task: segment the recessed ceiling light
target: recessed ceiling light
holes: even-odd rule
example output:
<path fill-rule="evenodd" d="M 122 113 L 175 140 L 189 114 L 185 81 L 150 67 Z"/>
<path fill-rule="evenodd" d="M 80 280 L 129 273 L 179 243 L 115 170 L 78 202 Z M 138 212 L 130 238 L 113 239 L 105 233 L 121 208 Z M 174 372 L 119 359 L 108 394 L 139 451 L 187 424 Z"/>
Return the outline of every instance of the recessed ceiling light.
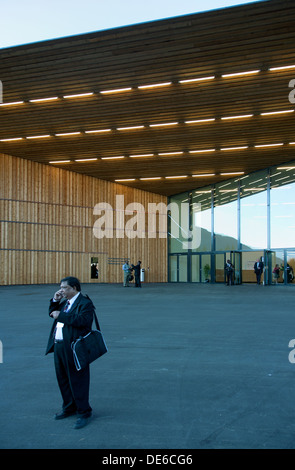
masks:
<path fill-rule="evenodd" d="M 113 89 L 101 91 L 99 92 L 102 94 L 107 94 L 118 93 L 130 91 L 133 89 L 130 87 L 125 87 L 127 88 Z"/>
<path fill-rule="evenodd" d="M 78 94 L 64 95 L 63 97 L 64 99 L 79 98 L 91 96 L 95 93 L 92 92 L 88 92 L 90 93 L 82 93 Z"/>
<path fill-rule="evenodd" d="M 183 84 L 187 83 L 191 83 L 200 81 L 211 80 L 215 78 L 215 76 L 206 76 L 208 77 L 203 77 L 191 79 L 180 80 L 179 83 Z"/>

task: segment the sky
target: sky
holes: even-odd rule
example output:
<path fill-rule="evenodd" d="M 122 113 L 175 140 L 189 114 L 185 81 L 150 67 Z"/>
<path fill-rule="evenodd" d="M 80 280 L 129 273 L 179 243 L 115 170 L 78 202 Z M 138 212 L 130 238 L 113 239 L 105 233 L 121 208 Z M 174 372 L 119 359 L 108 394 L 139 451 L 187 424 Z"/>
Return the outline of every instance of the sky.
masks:
<path fill-rule="evenodd" d="M 176 0 L 0 0 L 0 49 L 13 46 L 62 37 L 97 31 L 128 25 L 206 11 L 249 3 L 254 3 L 259 0 Z"/>

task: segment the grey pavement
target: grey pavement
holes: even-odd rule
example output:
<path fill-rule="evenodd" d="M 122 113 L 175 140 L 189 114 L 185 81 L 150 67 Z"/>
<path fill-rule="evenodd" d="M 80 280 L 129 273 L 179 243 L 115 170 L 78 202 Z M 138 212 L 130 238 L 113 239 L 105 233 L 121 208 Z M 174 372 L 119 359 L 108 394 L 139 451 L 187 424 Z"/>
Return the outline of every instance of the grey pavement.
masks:
<path fill-rule="evenodd" d="M 203 284 L 144 284 L 142 289 L 125 288 L 121 285 L 83 284 L 82 291 L 91 297 L 97 308 L 98 317 L 109 349 L 108 353 L 91 365 L 90 403 L 93 409 L 93 416 L 88 426 L 80 430 L 74 430 L 75 416 L 57 422 L 52 418 L 61 408 L 61 400 L 55 377 L 52 355 L 44 356 L 45 349 L 52 321 L 47 314 L 48 302 L 57 287 L 52 285 L 14 286 L 1 286 L 0 339 L 3 345 L 3 361 L 0 365 L 0 400 L 1 412 L 0 449 L 295 449 L 295 365 L 289 361 L 289 341 L 295 337 L 294 286 L 263 286 L 251 285 L 231 286 Z"/>

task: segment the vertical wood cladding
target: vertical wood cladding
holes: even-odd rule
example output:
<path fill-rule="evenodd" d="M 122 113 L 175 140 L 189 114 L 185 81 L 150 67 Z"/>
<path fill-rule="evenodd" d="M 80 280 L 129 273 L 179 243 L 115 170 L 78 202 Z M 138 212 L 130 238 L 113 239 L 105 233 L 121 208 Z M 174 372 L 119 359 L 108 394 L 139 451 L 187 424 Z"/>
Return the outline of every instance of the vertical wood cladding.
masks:
<path fill-rule="evenodd" d="M 7 155 L 0 154 L 0 216 L 1 228 L 0 237 L 1 243 L 0 285 L 57 283 L 65 275 L 75 275 L 83 282 L 122 282 L 122 260 L 128 258 L 130 262 L 135 264 L 140 259 L 146 275 L 145 282 L 167 282 L 167 239 L 156 234 L 156 238 L 149 238 L 147 220 L 148 203 L 167 203 L 166 197 L 94 178 L 54 167 Z M 94 222 L 101 216 L 93 214 L 94 206 L 102 201 L 112 206 L 115 226 L 116 210 L 116 195 L 124 195 L 124 207 L 133 202 L 139 203 L 146 209 L 144 238 L 128 238 L 125 233 L 123 238 L 117 238 L 115 229 L 113 238 L 95 238 L 93 231 Z M 97 280 L 91 278 L 91 257 L 97 258 L 99 273 Z M 124 213 L 125 221 L 132 216 Z"/>

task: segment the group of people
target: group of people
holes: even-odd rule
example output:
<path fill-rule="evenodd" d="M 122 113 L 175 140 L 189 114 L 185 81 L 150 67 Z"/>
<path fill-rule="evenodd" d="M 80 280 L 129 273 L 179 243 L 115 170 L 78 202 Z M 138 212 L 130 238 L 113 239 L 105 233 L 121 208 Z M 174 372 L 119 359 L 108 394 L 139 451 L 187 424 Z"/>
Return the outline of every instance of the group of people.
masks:
<path fill-rule="evenodd" d="M 279 266 L 280 265 L 276 264 L 273 270 L 274 280 L 275 278 L 275 283 L 278 284 L 278 280 L 280 277 L 280 272 L 282 272 L 283 274 L 283 278 L 284 280 L 284 267 L 283 265 Z M 291 283 L 293 281 L 294 277 L 293 268 L 287 263 L 286 267 L 287 283 Z"/>
<path fill-rule="evenodd" d="M 229 259 L 228 259 L 225 265 L 226 280 L 226 284 L 229 285 L 233 285 L 234 279 L 234 266 Z M 264 264 L 261 259 L 257 259 L 257 260 L 254 265 L 254 271 L 256 275 L 256 280 L 258 285 L 260 285 L 261 281 L 261 277 L 263 272 L 264 266 Z"/>
<path fill-rule="evenodd" d="M 264 269 L 264 264 L 262 258 L 258 258 L 254 265 L 254 272 L 256 276 L 256 281 L 259 286 L 261 283 L 261 279 Z M 234 266 L 229 259 L 225 265 L 225 269 L 227 285 L 232 285 L 234 276 Z M 272 272 L 274 277 L 275 283 L 278 284 L 278 280 L 280 276 L 280 271 L 284 271 L 284 267 L 276 264 Z M 288 283 L 292 282 L 294 278 L 293 271 L 292 267 L 287 263 L 286 271 L 287 273 L 287 281 Z"/>
<path fill-rule="evenodd" d="M 141 281 L 140 277 L 141 271 L 141 261 L 137 261 L 137 265 L 131 264 L 131 266 L 129 265 L 128 260 L 126 260 L 122 267 L 123 272 L 124 276 L 123 285 L 125 287 L 129 287 L 129 281 L 130 283 L 133 279 L 135 279 L 135 283 L 134 287 L 141 287 Z M 132 271 L 134 273 L 134 277 L 132 273 Z"/>

